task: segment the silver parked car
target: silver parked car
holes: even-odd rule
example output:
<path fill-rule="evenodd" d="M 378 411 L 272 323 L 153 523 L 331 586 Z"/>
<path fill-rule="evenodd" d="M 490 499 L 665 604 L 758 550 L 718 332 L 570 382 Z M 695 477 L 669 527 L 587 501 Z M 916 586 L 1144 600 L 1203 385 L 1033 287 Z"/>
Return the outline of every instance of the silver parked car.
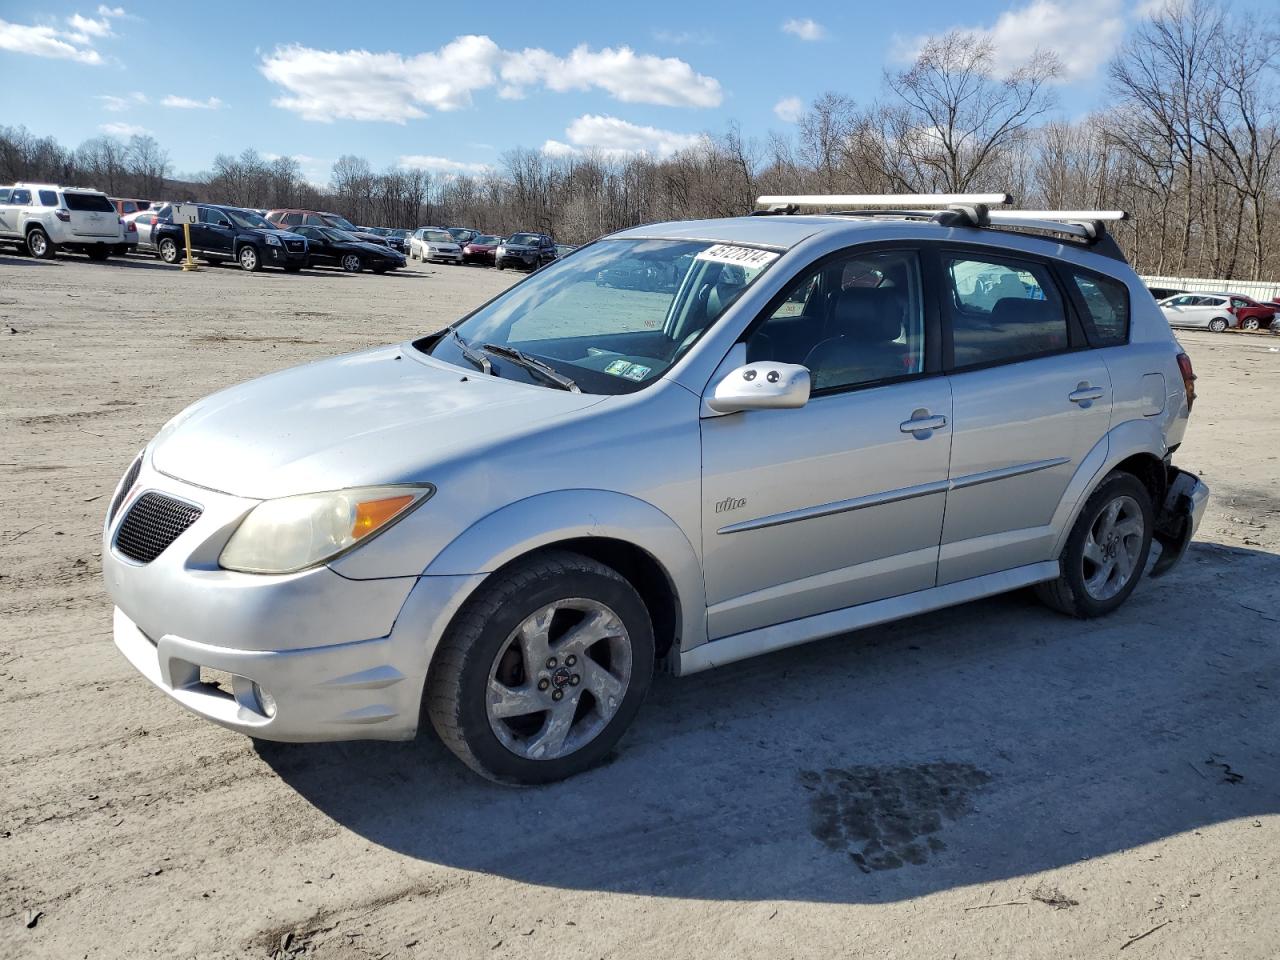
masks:
<path fill-rule="evenodd" d="M 1160 308 L 1171 327 L 1208 329 L 1214 332 L 1223 332 L 1238 325 L 1238 320 L 1231 311 L 1231 299 L 1229 294 L 1214 294 L 1194 293 L 1176 295 L 1160 302 Z"/>
<path fill-rule="evenodd" d="M 805 197 L 775 215 L 647 225 L 606 237 L 539 271 L 440 333 L 278 373 L 213 395 L 181 412 L 138 454 L 113 496 L 103 530 L 103 574 L 115 605 L 114 642 L 145 677 L 192 712 L 254 737 L 290 741 L 413 738 L 423 714 L 462 761 L 493 780 L 528 783 L 558 780 L 602 760 L 638 711 L 656 664 L 682 675 L 803 642 L 1031 585 L 1052 608 L 1082 618 L 1110 613 L 1130 595 L 1146 570 L 1153 538 L 1160 545 L 1153 576 L 1181 558 L 1207 503 L 1204 483 L 1171 465 L 1194 398 L 1192 368 L 1152 300 L 1101 224 L 1080 215 L 997 213 L 974 203 L 935 213 L 797 216 Z M 649 290 L 597 284 L 599 275 L 646 261 L 676 282 Z M 832 199 L 883 207 L 892 197 Z"/>

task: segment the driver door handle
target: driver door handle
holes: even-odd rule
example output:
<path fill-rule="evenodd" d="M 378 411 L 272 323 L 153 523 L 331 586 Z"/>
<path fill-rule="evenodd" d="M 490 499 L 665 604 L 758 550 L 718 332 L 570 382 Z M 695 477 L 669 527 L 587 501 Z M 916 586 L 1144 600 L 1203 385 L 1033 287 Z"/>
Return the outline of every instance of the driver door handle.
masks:
<path fill-rule="evenodd" d="M 930 415 L 925 411 L 916 411 L 911 419 L 904 421 L 900 424 L 900 431 L 904 433 L 917 433 L 930 431 L 943 428 L 947 423 L 947 417 L 940 415 Z"/>

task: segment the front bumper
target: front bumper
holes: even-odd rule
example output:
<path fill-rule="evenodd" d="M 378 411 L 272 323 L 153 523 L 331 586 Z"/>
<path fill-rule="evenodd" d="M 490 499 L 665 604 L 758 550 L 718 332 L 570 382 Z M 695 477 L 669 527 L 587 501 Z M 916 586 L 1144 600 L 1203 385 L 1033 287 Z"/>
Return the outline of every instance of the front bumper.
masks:
<path fill-rule="evenodd" d="M 1151 577 L 1158 577 L 1170 571 L 1183 557 L 1201 522 L 1209 497 L 1209 487 L 1195 475 L 1174 467 L 1169 467 L 1169 479 L 1165 500 L 1158 511 L 1153 539 L 1160 544 L 1161 552 L 1151 569 Z"/>
<path fill-rule="evenodd" d="M 298 251 L 290 251 L 286 248 L 281 246 L 263 245 L 264 265 L 277 266 L 296 265 L 300 267 L 305 265 L 307 261 L 307 253 L 305 249 Z"/>
<path fill-rule="evenodd" d="M 417 730 L 423 685 L 432 653 L 454 612 L 482 577 L 404 577 L 354 581 L 323 566 L 289 575 L 267 576 L 236 573 L 217 567 L 217 556 L 254 501 L 207 490 L 158 474 L 147 461 L 114 519 L 103 528 L 103 577 L 115 606 L 113 628 L 115 645 L 144 677 L 186 709 L 230 729 L 264 739 L 290 741 L 411 738 Z M 134 502 L 148 489 L 191 502 L 204 512 L 152 562 L 139 565 L 114 549 L 115 536 Z M 212 670 L 230 675 L 230 692 L 206 681 Z"/>
<path fill-rule="evenodd" d="M 463 259 L 462 251 L 433 251 L 429 251 L 428 258 L 431 261 L 445 261 L 461 263 Z"/>

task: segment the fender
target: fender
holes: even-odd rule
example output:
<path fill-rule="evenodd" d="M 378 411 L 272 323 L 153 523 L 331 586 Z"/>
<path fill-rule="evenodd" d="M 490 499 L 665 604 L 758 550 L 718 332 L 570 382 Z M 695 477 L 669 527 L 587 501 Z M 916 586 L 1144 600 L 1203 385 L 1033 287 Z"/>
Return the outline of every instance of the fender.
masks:
<path fill-rule="evenodd" d="M 489 574 L 510 561 L 539 548 L 569 539 L 595 537 L 615 539 L 634 545 L 651 555 L 666 575 L 676 595 L 678 644 L 684 650 L 706 641 L 706 605 L 701 566 L 697 552 L 681 528 L 668 515 L 650 503 L 622 493 L 594 488 L 543 493 L 505 506 L 479 520 L 440 551 L 423 572 L 423 576 L 467 577 L 478 574 Z M 484 578 L 474 577 L 467 593 L 474 590 Z"/>
<path fill-rule="evenodd" d="M 1115 426 L 1105 434 L 1082 460 L 1066 489 L 1050 524 L 1058 531 L 1052 555 L 1055 559 L 1059 557 L 1071 530 L 1088 497 L 1106 474 L 1118 464 L 1136 454 L 1149 454 L 1162 460 L 1168 452 L 1161 426 L 1161 417 L 1128 420 Z M 1160 504 L 1152 504 L 1157 510 Z"/>

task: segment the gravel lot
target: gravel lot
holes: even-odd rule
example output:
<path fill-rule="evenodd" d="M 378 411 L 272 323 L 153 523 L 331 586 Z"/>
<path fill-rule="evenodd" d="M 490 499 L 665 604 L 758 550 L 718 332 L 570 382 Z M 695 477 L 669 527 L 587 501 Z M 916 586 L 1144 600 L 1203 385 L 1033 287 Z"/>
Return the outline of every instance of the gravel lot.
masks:
<path fill-rule="evenodd" d="M 1200 399 L 1179 462 L 1203 473 L 1215 493 L 1197 543 L 1175 575 L 1143 585 L 1118 615 L 1086 625 L 1056 616 L 1023 595 L 1003 597 L 677 680 L 661 676 L 615 762 L 564 785 L 528 790 L 497 789 L 468 774 L 427 731 L 416 744 L 256 745 L 190 715 L 151 688 L 114 649 L 99 571 L 99 528 L 111 489 L 136 449 L 184 405 L 216 389 L 271 370 L 426 332 L 500 290 L 514 277 L 478 269 L 415 266 L 394 276 L 246 274 L 225 266 L 188 276 L 149 260 L 36 262 L 0 254 L 0 811 L 0 955 L 7 957 L 762 957 L 1105 957 L 1273 957 L 1280 953 L 1280 710 L 1280 351 L 1280 338 L 1183 333 L 1199 374 Z"/>

